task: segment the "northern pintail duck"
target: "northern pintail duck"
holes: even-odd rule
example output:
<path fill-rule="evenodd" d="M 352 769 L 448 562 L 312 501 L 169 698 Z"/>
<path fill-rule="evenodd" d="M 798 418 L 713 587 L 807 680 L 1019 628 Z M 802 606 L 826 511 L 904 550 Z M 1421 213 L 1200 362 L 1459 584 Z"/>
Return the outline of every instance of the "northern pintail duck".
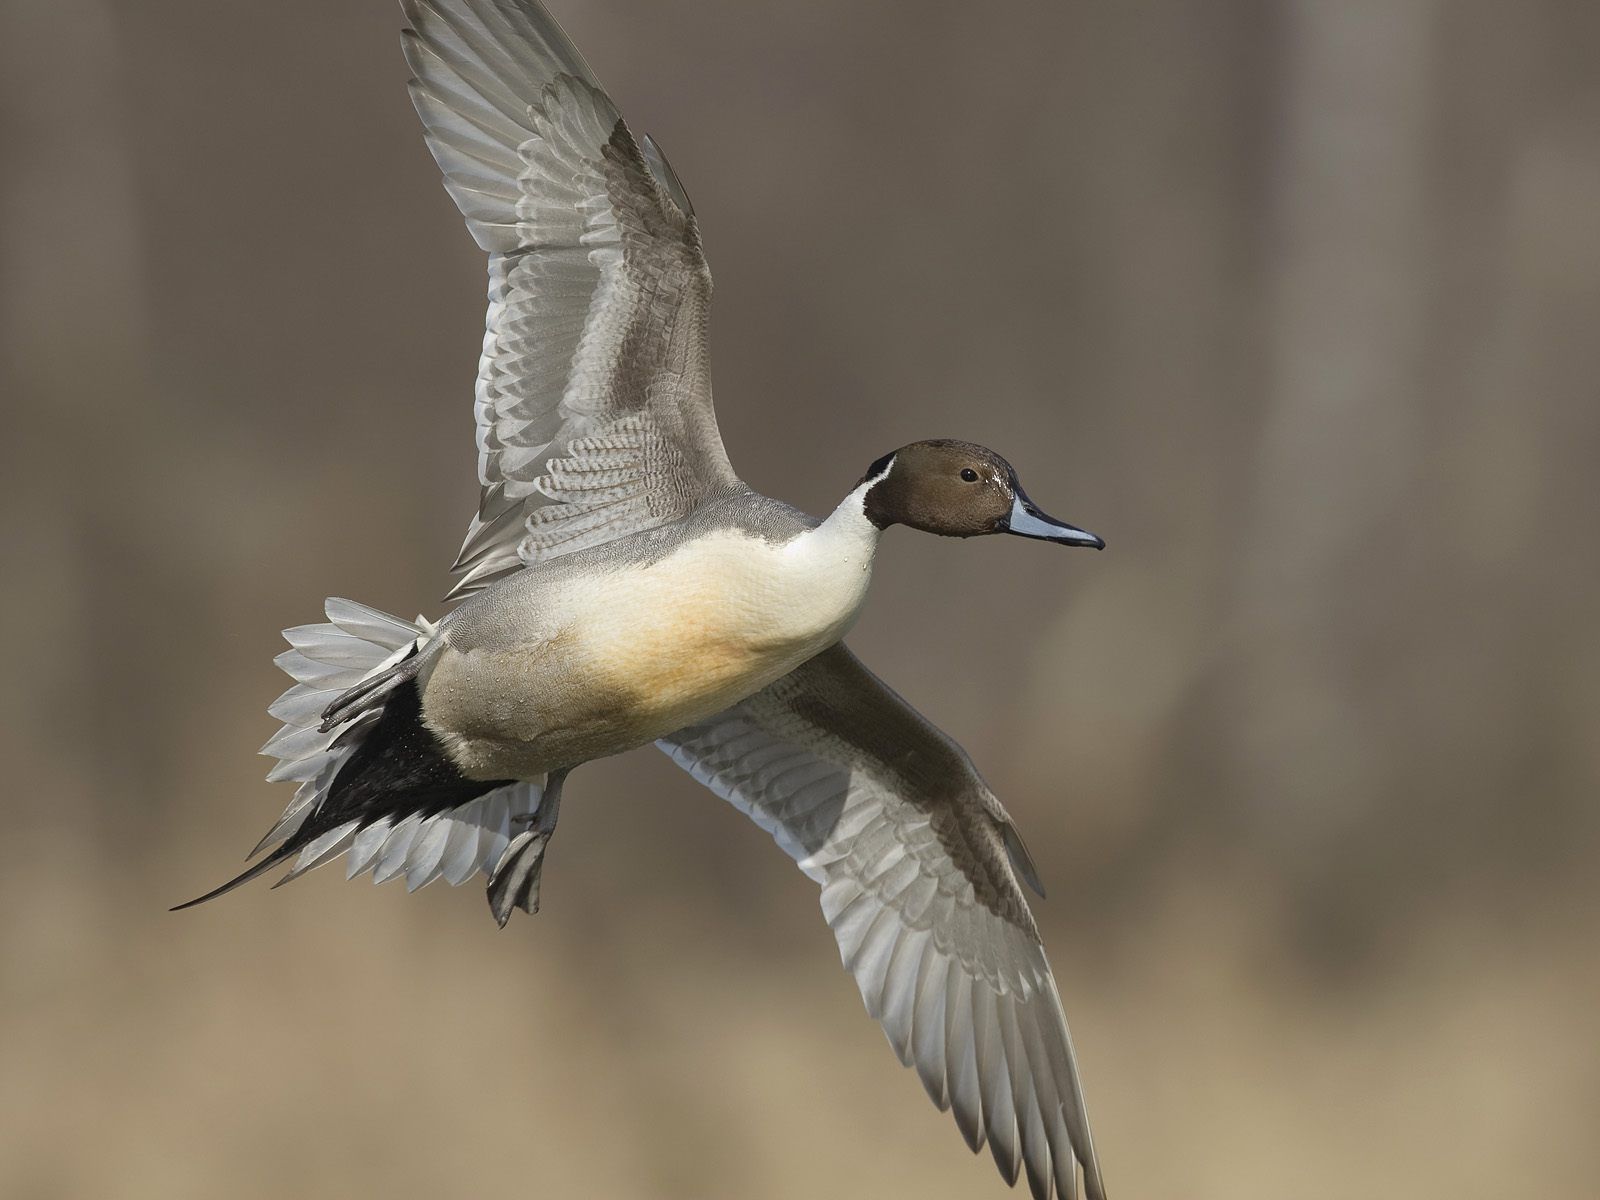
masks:
<path fill-rule="evenodd" d="M 296 682 L 269 710 L 284 726 L 263 750 L 280 761 L 268 778 L 300 782 L 292 803 L 256 850 L 270 853 L 206 900 L 285 862 L 288 880 L 343 855 L 349 876 L 460 884 L 483 872 L 494 919 L 538 909 L 541 871 L 568 772 L 585 762 L 650 743 L 761 825 L 821 888 L 822 907 L 871 1015 L 976 1151 L 986 1140 L 1008 1183 L 1024 1170 L 1034 1197 L 1077 1196 L 1079 1167 L 1090 1198 L 1104 1196 L 1063 1009 L 1020 883 L 1040 884 L 1016 826 L 960 748 L 864 667 L 841 642 L 862 607 L 882 532 L 895 524 L 955 538 L 1001 533 L 1099 549 L 1100 538 L 1041 513 L 998 453 L 964 441 L 922 440 L 878 458 L 824 521 L 750 490 L 731 469 L 713 414 L 707 338 L 711 282 L 690 200 L 656 143 L 635 137 L 572 44 L 537 0 L 403 0 L 411 93 L 448 189 L 489 261 L 488 317 L 475 403 L 481 501 L 454 569 L 453 608 L 440 622 L 408 622 L 343 599 L 326 602 L 327 622 L 286 630 L 292 648 L 276 661 Z"/>

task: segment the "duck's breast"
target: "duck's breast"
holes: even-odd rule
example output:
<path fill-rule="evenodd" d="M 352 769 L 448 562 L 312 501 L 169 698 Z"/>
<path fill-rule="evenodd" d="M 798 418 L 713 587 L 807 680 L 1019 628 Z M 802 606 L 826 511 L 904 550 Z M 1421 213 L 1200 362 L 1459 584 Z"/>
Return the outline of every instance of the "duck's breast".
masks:
<path fill-rule="evenodd" d="M 620 571 L 608 581 L 604 596 L 590 593 L 591 606 L 576 618 L 584 650 L 598 673 L 637 693 L 641 706 L 677 712 L 684 704 L 706 716 L 771 681 L 841 637 L 857 614 L 866 589 L 870 562 L 853 562 L 813 554 L 805 536 L 781 545 L 731 530 L 700 537 L 648 566 Z"/>
<path fill-rule="evenodd" d="M 459 636 L 441 652 L 425 683 L 425 710 L 433 726 L 458 747 L 463 769 L 483 777 L 533 773 L 634 747 L 706 717 L 758 690 L 841 638 L 858 613 L 870 575 L 870 558 L 818 544 L 814 531 L 780 544 L 737 530 L 720 530 L 696 537 L 653 561 L 615 564 L 554 579 L 522 600 L 515 635 Z"/>

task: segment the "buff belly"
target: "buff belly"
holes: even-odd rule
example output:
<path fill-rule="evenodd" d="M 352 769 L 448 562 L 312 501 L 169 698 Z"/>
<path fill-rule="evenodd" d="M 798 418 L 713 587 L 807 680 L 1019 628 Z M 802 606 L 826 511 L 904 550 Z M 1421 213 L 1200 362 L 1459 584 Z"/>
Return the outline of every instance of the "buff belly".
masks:
<path fill-rule="evenodd" d="M 718 712 L 765 686 L 840 638 L 854 617 L 866 588 L 865 572 L 845 563 L 814 564 L 791 550 L 740 537 L 712 540 L 652 564 L 564 582 L 540 596 L 538 617 L 519 637 L 480 644 L 446 644 L 423 675 L 424 719 L 465 774 L 477 779 L 524 778 L 634 748 Z"/>

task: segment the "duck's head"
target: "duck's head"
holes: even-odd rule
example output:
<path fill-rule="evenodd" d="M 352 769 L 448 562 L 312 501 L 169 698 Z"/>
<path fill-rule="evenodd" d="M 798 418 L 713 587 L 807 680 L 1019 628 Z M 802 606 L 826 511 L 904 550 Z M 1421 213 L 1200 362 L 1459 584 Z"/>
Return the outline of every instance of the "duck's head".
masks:
<path fill-rule="evenodd" d="M 1100 537 L 1049 516 L 1036 507 L 1023 490 L 1012 466 L 997 453 L 981 445 L 957 440 L 937 439 L 911 443 L 873 462 L 860 484 L 867 487 L 862 499 L 864 514 L 881 530 L 895 523 L 944 536 L 964 537 L 1008 533 L 1071 545 L 1105 548 Z"/>

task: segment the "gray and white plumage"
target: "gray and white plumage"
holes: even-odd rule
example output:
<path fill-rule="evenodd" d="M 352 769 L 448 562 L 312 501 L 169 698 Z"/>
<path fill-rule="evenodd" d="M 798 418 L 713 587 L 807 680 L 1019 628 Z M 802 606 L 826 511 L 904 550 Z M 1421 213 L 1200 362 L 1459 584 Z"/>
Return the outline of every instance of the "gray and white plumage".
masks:
<path fill-rule="evenodd" d="M 552 815 L 561 780 L 575 764 L 652 740 L 688 773 L 758 822 L 821 888 L 822 907 L 870 1013 L 975 1151 L 987 1143 L 1008 1183 L 1025 1174 L 1034 1197 L 1067 1196 L 1105 1196 L 1061 1002 L 1020 883 L 1039 884 L 1014 823 L 960 748 L 872 675 L 840 641 L 861 604 L 882 521 L 872 505 L 903 505 L 901 523 L 958 536 L 1004 531 L 1089 546 L 1100 540 L 1037 512 L 999 456 L 962 442 L 917 443 L 924 477 L 949 459 L 984 497 L 957 514 L 955 476 L 922 488 L 908 454 L 882 458 L 828 520 L 820 522 L 746 488 L 727 461 L 712 409 L 707 332 L 711 282 L 687 194 L 651 140 L 637 141 L 572 44 L 536 0 L 402 0 L 412 96 L 448 188 L 489 261 L 489 308 L 475 404 L 481 501 L 453 571 L 457 608 L 440 622 L 400 620 L 347 600 L 329 600 L 326 623 L 286 631 L 292 648 L 276 661 L 296 682 L 269 710 L 284 724 L 262 751 L 280 760 L 268 778 L 298 781 L 295 799 L 261 844 L 268 857 L 205 900 L 283 861 L 291 878 L 345 855 L 348 873 L 424 884 L 535 877 L 543 857 L 518 858 L 533 822 Z M 406 769 L 431 799 L 385 808 L 339 793 L 347 773 L 378 742 L 403 697 L 434 745 Z M 681 644 L 680 662 L 644 664 L 641 648 Z M 723 678 L 710 684 L 705 659 L 733 645 Z M 658 622 L 665 635 L 630 630 L 634 618 Z M 681 686 L 686 697 L 670 704 L 657 695 Z"/>
<path fill-rule="evenodd" d="M 950 1109 L 974 1151 L 988 1141 L 1001 1172 L 1012 1183 L 1025 1170 L 1034 1196 L 1076 1195 L 1074 1159 L 1083 1162 L 1090 1197 L 1104 1194 L 1060 999 L 1017 876 L 1036 874 L 1013 823 L 961 749 L 872 674 L 842 643 L 720 715 L 658 742 L 681 767 L 758 822 L 822 889 L 822 908 L 870 1014 L 881 1022 L 901 1063 L 914 1067 L 935 1104 Z"/>
<path fill-rule="evenodd" d="M 739 485 L 722 446 L 712 409 L 707 334 L 711 281 L 687 198 L 651 141 L 641 148 L 575 48 L 549 15 L 535 5 L 470 0 L 403 0 L 411 26 L 404 39 L 414 102 L 449 191 L 490 260 L 488 317 L 476 392 L 481 501 L 456 565 L 453 598 L 478 589 L 522 566 L 681 518 L 709 495 Z"/>

